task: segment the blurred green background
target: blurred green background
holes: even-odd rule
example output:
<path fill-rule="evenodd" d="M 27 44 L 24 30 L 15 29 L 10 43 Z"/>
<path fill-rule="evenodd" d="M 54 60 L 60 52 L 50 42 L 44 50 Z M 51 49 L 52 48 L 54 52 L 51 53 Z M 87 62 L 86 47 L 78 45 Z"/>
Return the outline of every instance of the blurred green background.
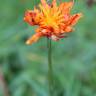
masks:
<path fill-rule="evenodd" d="M 29 46 L 25 44 L 25 42 L 33 33 L 34 35 L 34 30 L 35 28 L 30 26 L 23 21 L 24 14 L 27 9 L 33 9 L 34 5 L 36 5 L 41 1 L 39 0 L 0 0 L 0 96 L 49 96 L 48 93 L 48 87 L 47 74 L 48 70 L 47 61 L 47 49 L 46 38 L 43 38 L 39 40 L 39 42 L 32 44 L 34 45 Z M 96 96 L 96 0 L 73 0 L 76 2 L 72 11 L 73 13 L 82 12 L 84 16 L 83 17 L 78 23 L 75 27 L 75 31 L 74 32 L 69 34 L 68 38 L 60 40 L 61 41 L 57 42 L 52 41 L 52 50 L 53 66 L 55 82 L 55 87 L 54 96 Z"/>

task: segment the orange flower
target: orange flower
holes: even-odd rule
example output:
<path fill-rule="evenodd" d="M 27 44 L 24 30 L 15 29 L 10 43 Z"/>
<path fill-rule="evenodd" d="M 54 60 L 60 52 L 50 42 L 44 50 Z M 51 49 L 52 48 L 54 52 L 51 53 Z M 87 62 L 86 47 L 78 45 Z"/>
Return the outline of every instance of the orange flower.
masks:
<path fill-rule="evenodd" d="M 24 21 L 31 25 L 31 26 L 38 25 L 38 29 L 37 27 L 36 32 L 31 38 L 28 39 L 26 43 L 29 44 L 31 44 L 35 42 L 40 38 L 44 36 L 48 37 L 49 38 L 50 38 L 55 41 L 59 40 L 59 39 L 64 37 L 64 34 L 68 32 L 72 32 L 73 28 L 72 28 L 82 16 L 82 14 L 80 13 L 73 15 L 70 14 L 70 12 L 72 8 L 74 3 L 72 1 L 68 2 L 64 2 L 63 4 L 63 2 L 58 6 L 57 7 L 56 0 L 53 0 L 52 4 L 48 5 L 50 4 L 47 4 L 46 0 L 41 0 L 41 3 L 37 6 L 39 6 L 38 10 L 35 6 L 34 10 L 27 10 L 25 14 Z"/>

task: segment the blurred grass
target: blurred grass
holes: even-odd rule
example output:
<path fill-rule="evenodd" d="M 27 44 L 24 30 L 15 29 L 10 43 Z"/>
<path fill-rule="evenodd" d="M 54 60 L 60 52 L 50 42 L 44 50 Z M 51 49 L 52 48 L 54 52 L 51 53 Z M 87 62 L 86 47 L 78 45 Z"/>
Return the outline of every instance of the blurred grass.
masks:
<path fill-rule="evenodd" d="M 35 4 L 36 6 L 39 2 L 39 0 L 0 0 L 0 68 L 2 69 L 4 78 L 5 78 L 6 82 L 5 82 L 10 95 L 8 96 L 48 96 L 47 86 L 47 55 L 46 38 L 43 38 L 39 40 L 39 42 L 29 46 L 26 45 L 25 42 L 28 37 L 34 33 L 35 28 L 28 25 L 23 21 L 24 12 L 28 9 L 32 9 Z M 73 9 L 73 13 L 79 12 L 83 12 L 84 16 L 75 27 L 75 32 L 69 34 L 68 38 L 60 40 L 59 42 L 52 42 L 53 44 L 53 64 L 54 72 L 56 83 L 55 88 L 56 86 L 56 92 L 55 96 L 96 96 L 96 43 L 96 19 L 95 21 L 96 13 L 96 4 L 93 4 L 93 6 L 89 8 L 87 5 L 87 0 L 76 0 L 75 5 Z M 0 96 L 5 96 L 4 93 L 5 90 L 1 81 L 0 79 Z"/>

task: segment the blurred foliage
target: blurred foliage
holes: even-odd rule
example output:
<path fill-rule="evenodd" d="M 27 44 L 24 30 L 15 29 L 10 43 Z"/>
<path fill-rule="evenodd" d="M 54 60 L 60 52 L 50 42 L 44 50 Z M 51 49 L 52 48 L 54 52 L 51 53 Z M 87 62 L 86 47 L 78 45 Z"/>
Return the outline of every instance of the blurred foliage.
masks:
<path fill-rule="evenodd" d="M 48 69 L 47 64 L 47 55 L 46 38 L 41 39 L 36 43 L 30 46 L 29 46 L 25 44 L 26 39 L 34 33 L 34 31 L 35 27 L 32 27 L 28 25 L 23 21 L 24 13 L 27 9 L 33 9 L 34 5 L 36 5 L 41 1 L 39 0 L 0 0 L 0 96 L 48 96 L 48 88 L 47 73 Z M 95 0 L 91 7 L 87 7 L 89 6 L 88 0 L 73 0 L 75 1 L 75 5 L 73 9 L 73 13 L 79 12 L 83 12 L 84 16 L 75 27 L 75 32 L 69 34 L 68 38 L 60 40 L 61 41 L 57 42 L 52 41 L 53 45 L 52 44 L 53 54 L 52 53 L 53 60 L 54 77 L 55 81 L 55 89 L 56 91 L 54 96 L 96 96 L 96 21 L 95 16 L 96 18 L 96 4 Z M 69 1 L 67 0 L 62 0 L 65 1 Z M 7 93 L 5 92 L 8 91 Z"/>

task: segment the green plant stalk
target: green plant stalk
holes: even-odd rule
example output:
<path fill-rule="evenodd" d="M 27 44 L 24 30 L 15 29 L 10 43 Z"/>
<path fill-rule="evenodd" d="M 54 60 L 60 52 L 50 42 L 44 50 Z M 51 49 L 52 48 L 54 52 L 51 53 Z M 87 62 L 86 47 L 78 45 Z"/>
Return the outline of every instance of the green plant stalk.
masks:
<path fill-rule="evenodd" d="M 52 46 L 51 41 L 48 37 L 47 43 L 48 47 L 48 76 L 49 88 L 49 96 L 53 96 L 53 82 L 54 84 L 53 80 L 53 76 L 52 63 Z"/>

